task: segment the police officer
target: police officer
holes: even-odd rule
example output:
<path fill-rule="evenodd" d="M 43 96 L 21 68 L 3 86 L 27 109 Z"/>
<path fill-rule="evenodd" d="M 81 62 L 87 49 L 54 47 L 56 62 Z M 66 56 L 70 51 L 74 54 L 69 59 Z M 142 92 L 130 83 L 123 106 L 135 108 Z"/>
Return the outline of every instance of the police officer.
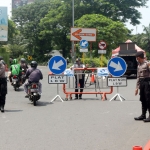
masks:
<path fill-rule="evenodd" d="M 134 118 L 136 120 L 143 120 L 145 122 L 150 122 L 150 62 L 146 61 L 144 58 L 144 54 L 141 50 L 141 52 L 137 52 L 136 56 L 137 62 L 138 60 L 137 76 L 137 82 L 136 86 L 135 95 L 139 94 L 138 93 L 138 88 L 140 91 L 140 99 L 142 106 L 142 112 L 141 116 Z M 147 109 L 149 113 L 149 117 L 147 118 L 146 119 L 146 115 Z"/>
<path fill-rule="evenodd" d="M 76 70 L 74 71 L 75 73 L 75 92 L 78 92 L 78 84 L 80 84 L 80 92 L 83 92 L 85 77 L 85 75 L 81 73 L 85 72 L 82 70 Z M 77 68 L 86 68 L 84 64 L 81 63 L 81 59 L 79 57 L 78 59 L 77 57 L 76 62 L 70 69 Z M 77 98 L 82 99 L 82 94 L 79 94 L 79 97 L 78 94 L 75 94 L 75 99 L 79 99 Z"/>
<path fill-rule="evenodd" d="M 0 62 L 0 108 L 1 112 L 4 112 L 5 101 L 7 92 L 7 78 L 5 76 L 5 67 L 3 63 L 2 62 L 1 60 Z"/>

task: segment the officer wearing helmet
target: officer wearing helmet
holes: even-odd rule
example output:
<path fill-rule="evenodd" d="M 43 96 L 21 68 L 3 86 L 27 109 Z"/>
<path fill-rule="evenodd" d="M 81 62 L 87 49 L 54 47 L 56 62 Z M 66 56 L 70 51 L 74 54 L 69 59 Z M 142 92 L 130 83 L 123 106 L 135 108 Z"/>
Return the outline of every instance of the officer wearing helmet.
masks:
<path fill-rule="evenodd" d="M 26 59 L 25 58 L 21 58 L 20 61 L 21 68 L 22 68 L 24 72 L 26 72 L 28 68 L 26 61 Z"/>
<path fill-rule="evenodd" d="M 34 82 L 34 83 L 38 83 L 39 87 L 39 95 L 41 95 L 42 91 L 42 84 L 38 81 L 43 79 L 43 75 L 41 71 L 38 69 L 37 68 L 38 65 L 36 61 L 32 61 L 30 65 L 31 65 L 31 68 L 27 69 L 26 76 L 26 80 L 28 77 L 28 82 L 24 84 L 24 91 L 26 92 L 26 96 L 24 97 L 28 98 L 28 85 Z"/>

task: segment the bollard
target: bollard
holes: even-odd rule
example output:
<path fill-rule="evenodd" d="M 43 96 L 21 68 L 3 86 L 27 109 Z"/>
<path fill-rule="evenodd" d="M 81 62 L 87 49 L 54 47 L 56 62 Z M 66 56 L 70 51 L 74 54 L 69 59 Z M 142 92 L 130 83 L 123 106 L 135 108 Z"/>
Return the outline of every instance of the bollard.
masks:
<path fill-rule="evenodd" d="M 140 146 L 135 146 L 134 145 L 133 150 L 142 150 L 142 147 Z"/>

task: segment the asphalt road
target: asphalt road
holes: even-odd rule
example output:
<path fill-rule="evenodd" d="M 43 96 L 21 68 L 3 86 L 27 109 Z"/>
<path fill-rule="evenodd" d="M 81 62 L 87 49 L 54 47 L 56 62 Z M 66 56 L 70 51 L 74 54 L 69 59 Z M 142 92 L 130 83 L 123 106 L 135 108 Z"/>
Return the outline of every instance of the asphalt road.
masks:
<path fill-rule="evenodd" d="M 5 108 L 5 113 L 0 113 L 0 149 L 3 150 L 131 150 L 134 145 L 139 145 L 144 146 L 150 138 L 150 123 L 145 123 L 142 121 L 134 121 L 133 117 L 141 115 L 141 106 L 139 100 L 139 96 L 134 96 L 134 93 L 136 81 L 135 79 L 128 79 L 128 86 L 119 88 L 119 93 L 127 99 L 122 102 L 118 99 L 110 102 L 109 99 L 113 97 L 117 92 L 115 87 L 113 93 L 107 96 L 108 100 L 102 101 L 99 94 L 97 98 L 95 95 L 83 95 L 83 100 L 74 100 L 62 102 L 58 99 L 52 103 L 49 102 L 57 95 L 56 85 L 48 84 L 48 67 L 43 66 L 39 67 L 42 71 L 44 75 L 44 79 L 42 80 L 43 90 L 42 98 L 38 101 L 37 106 L 34 106 L 28 99 L 24 98 L 25 94 L 22 86 L 20 90 L 15 92 L 8 81 L 8 91 L 7 100 Z M 60 94 L 62 98 L 66 98 L 62 90 L 62 86 L 60 86 Z"/>

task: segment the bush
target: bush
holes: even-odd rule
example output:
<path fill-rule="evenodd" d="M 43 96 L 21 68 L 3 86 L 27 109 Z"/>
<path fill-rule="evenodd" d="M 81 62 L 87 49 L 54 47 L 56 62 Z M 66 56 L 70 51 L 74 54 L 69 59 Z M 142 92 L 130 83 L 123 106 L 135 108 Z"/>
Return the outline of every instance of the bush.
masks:
<path fill-rule="evenodd" d="M 101 58 L 91 58 L 93 59 L 89 58 L 85 58 L 83 59 L 84 58 L 81 59 L 84 64 L 89 64 L 89 67 L 107 67 L 108 60 L 103 56 L 99 57 Z"/>
<path fill-rule="evenodd" d="M 2 56 L 6 64 L 9 65 L 9 53 L 5 51 L 7 50 L 3 47 L 0 47 L 0 56 Z"/>

